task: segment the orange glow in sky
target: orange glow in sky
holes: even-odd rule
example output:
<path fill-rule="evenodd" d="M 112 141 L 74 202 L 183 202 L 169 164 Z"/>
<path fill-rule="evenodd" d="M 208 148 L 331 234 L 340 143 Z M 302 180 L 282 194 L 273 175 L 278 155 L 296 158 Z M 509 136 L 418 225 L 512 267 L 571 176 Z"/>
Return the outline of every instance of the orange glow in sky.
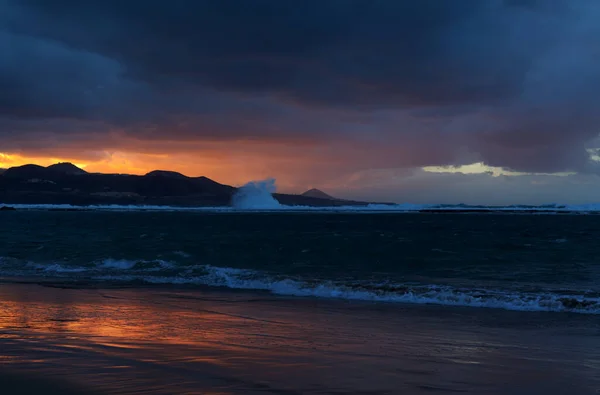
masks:
<path fill-rule="evenodd" d="M 36 157 L 13 154 L 0 153 L 0 168 L 6 168 L 28 164 L 34 164 L 45 166 L 61 162 L 70 162 L 89 172 L 139 174 L 144 174 L 153 170 L 168 170 L 180 172 L 189 176 L 211 175 L 218 181 L 229 182 L 237 177 L 231 177 L 226 166 L 220 165 L 207 160 L 199 161 L 177 160 L 178 156 L 174 158 L 167 154 L 145 154 L 122 152 L 112 152 L 105 155 L 100 159 L 88 160 L 76 159 L 69 157 Z"/>
<path fill-rule="evenodd" d="M 6 168 L 28 164 L 35 164 L 43 166 L 47 166 L 55 163 L 62 162 L 70 162 L 85 170 L 88 164 L 80 162 L 76 160 L 72 160 L 61 158 L 49 158 L 51 157 L 43 158 L 27 157 L 16 154 L 8 154 L 0 152 L 0 168 Z"/>
<path fill-rule="evenodd" d="M 205 152 L 168 154 L 140 153 L 121 151 L 105 152 L 88 159 L 81 155 L 63 156 L 29 156 L 18 154 L 0 153 L 0 168 L 6 168 L 28 164 L 34 164 L 45 166 L 61 162 L 69 162 L 89 172 L 133 174 L 143 175 L 153 170 L 166 170 L 179 172 L 188 176 L 206 176 L 218 182 L 236 186 L 240 186 L 251 180 L 257 180 L 272 177 L 278 177 L 279 190 L 294 191 L 301 191 L 313 186 L 305 184 L 300 173 L 301 163 L 306 161 L 292 163 L 293 158 L 271 156 L 256 152 L 240 153 Z"/>
<path fill-rule="evenodd" d="M 156 141 L 150 140 L 136 140 L 124 138 L 118 141 L 105 142 L 101 145 L 91 144 L 80 146 L 73 144 L 64 144 L 59 147 L 38 148 L 30 151 L 0 152 L 0 169 L 27 164 L 34 164 L 45 166 L 61 162 L 69 162 L 89 172 L 131 174 L 142 175 L 154 170 L 176 171 L 190 177 L 205 176 L 218 182 L 234 186 L 241 186 L 248 182 L 273 178 L 277 179 L 277 191 L 287 193 L 300 193 L 312 188 L 322 188 L 330 191 L 337 188 L 343 180 L 358 169 L 349 167 L 348 158 L 353 158 L 352 162 L 360 162 L 367 154 L 353 145 L 337 143 L 332 144 L 309 140 L 280 141 L 272 140 L 183 141 L 169 140 Z"/>

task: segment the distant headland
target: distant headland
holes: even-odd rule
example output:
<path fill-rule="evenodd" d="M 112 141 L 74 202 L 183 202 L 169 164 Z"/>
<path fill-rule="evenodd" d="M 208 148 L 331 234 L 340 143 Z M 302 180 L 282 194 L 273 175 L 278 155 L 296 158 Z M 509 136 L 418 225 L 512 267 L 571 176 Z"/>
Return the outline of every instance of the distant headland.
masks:
<path fill-rule="evenodd" d="M 59 204 L 82 205 L 155 205 L 193 207 L 230 206 L 234 195 L 238 188 L 216 182 L 206 177 L 189 177 L 177 172 L 161 170 L 155 170 L 143 175 L 90 173 L 70 163 L 58 163 L 47 167 L 31 164 L 0 170 L 0 204 Z M 319 207 L 332 206 L 366 206 L 368 202 L 350 201 L 335 198 L 317 189 L 312 189 L 300 195 L 275 193 L 272 196 L 282 205 Z"/>

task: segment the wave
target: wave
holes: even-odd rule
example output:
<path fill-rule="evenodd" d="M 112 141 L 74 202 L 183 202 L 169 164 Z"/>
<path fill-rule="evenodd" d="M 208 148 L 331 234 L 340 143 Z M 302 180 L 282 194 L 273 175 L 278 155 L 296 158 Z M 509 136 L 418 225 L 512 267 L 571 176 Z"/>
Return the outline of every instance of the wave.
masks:
<path fill-rule="evenodd" d="M 455 205 L 441 204 L 415 204 L 407 203 L 390 205 L 386 204 L 370 204 L 362 206 L 330 206 L 318 207 L 297 205 L 289 206 L 279 204 L 274 198 L 272 202 L 263 201 L 261 197 L 257 198 L 259 203 L 253 202 L 255 196 L 246 198 L 235 202 L 235 206 L 216 206 L 194 207 L 152 205 L 85 205 L 54 204 L 6 204 L 0 203 L 0 207 L 7 206 L 20 210 L 93 211 L 154 211 L 177 212 L 277 212 L 337 212 L 360 213 L 412 213 L 425 211 L 430 212 L 491 212 L 556 213 L 593 213 L 600 212 L 600 203 L 595 204 L 577 205 L 554 204 L 533 206 L 534 205 L 517 205 L 495 206 L 459 204 Z"/>
<path fill-rule="evenodd" d="M 260 181 L 252 181 L 239 188 L 232 198 L 232 206 L 237 209 L 248 210 L 266 210 L 279 209 L 283 206 L 271 195 L 276 191 L 275 179 L 271 178 Z"/>
<path fill-rule="evenodd" d="M 10 204 L 0 203 L 0 207 L 9 206 L 21 210 L 90 210 L 113 211 L 196 211 L 219 212 L 258 212 L 285 211 L 314 212 L 408 212 L 408 213 L 425 211 L 452 212 L 487 212 L 491 211 L 500 212 L 527 212 L 550 213 L 570 212 L 585 213 L 600 212 L 600 203 L 577 205 L 558 204 L 554 203 L 541 205 L 501 205 L 497 206 L 485 205 L 450 204 L 414 204 L 410 203 L 394 204 L 368 204 L 360 206 L 352 205 L 344 205 L 317 207 L 300 205 L 290 206 L 280 204 L 273 196 L 277 189 L 275 178 L 269 178 L 264 180 L 252 181 L 238 188 L 231 201 L 231 206 L 191 207 L 155 205 L 81 205 L 59 204 Z"/>
<path fill-rule="evenodd" d="M 200 284 L 210 286 L 219 286 L 235 289 L 262 290 L 281 295 L 305 297 L 315 297 L 384 302 L 394 302 L 418 304 L 431 304 L 453 306 L 496 308 L 509 310 L 526 311 L 571 312 L 594 314 L 600 314 L 600 295 L 584 296 L 580 295 L 541 293 L 509 293 L 497 290 L 456 288 L 448 286 L 353 282 L 347 283 L 338 283 L 331 281 L 311 281 L 272 277 L 256 271 L 223 267 L 203 266 L 207 272 L 204 276 L 192 278 L 174 278 L 149 277 L 144 280 L 153 283 Z"/>
<path fill-rule="evenodd" d="M 285 277 L 253 270 L 205 265 L 179 265 L 174 262 L 159 260 L 141 260 L 107 259 L 84 266 L 61 265 L 54 263 L 45 264 L 35 263 L 10 265 L 10 260 L 0 259 L 0 270 L 3 275 L 37 275 L 75 280 L 81 279 L 115 283 L 133 282 L 138 283 L 157 284 L 194 285 L 235 289 L 266 291 L 279 295 L 397 303 L 424 304 L 488 308 L 523 311 L 567 312 L 589 314 L 600 314 L 600 294 L 589 292 L 578 292 L 566 290 L 552 290 L 524 291 L 478 288 L 456 287 L 445 285 L 355 281 L 331 281 L 327 280 Z M 6 270 L 11 266 L 22 269 L 10 272 Z"/>

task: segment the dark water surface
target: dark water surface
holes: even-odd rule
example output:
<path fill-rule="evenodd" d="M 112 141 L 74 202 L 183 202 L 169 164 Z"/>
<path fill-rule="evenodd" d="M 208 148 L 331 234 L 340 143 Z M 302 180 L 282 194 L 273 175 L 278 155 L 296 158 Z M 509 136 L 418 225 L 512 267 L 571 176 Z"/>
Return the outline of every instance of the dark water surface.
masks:
<path fill-rule="evenodd" d="M 0 394 L 92 394 L 331 395 L 358 394 L 362 395 L 464 393 L 482 395 L 592 395 L 600 393 L 600 256 L 598 216 L 574 215 L 481 215 L 282 213 L 98 212 L 18 211 L 0 214 Z"/>
<path fill-rule="evenodd" d="M 61 281 L 128 285 L 159 284 L 180 284 L 263 290 L 285 295 L 500 308 L 513 310 L 600 313 L 600 217 L 585 215 L 431 214 L 258 213 L 138 212 L 66 211 L 17 211 L 0 213 L 0 277 L 36 277 Z"/>

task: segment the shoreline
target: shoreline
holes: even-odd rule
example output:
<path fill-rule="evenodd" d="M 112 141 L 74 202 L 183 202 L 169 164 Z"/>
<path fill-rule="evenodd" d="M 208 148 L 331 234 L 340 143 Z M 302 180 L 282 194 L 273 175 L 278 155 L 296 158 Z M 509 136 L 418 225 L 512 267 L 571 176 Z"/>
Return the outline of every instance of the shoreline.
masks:
<path fill-rule="evenodd" d="M 220 292 L 136 289 L 61 289 L 25 284 L 0 284 L 0 371 L 16 371 L 30 383 L 52 377 L 76 387 L 83 388 L 82 392 L 166 394 L 192 393 L 215 394 L 348 394 L 352 393 L 391 394 L 401 393 L 428 394 L 432 391 L 522 395 L 534 393 L 592 395 L 600 388 L 598 343 L 600 326 L 596 318 L 566 316 L 559 318 L 543 313 L 536 314 L 502 311 L 484 312 L 473 309 L 446 309 L 435 306 L 401 306 L 325 300 L 303 300 L 242 292 Z"/>
<path fill-rule="evenodd" d="M 459 309 L 493 311 L 503 311 L 527 314 L 542 314 L 575 316 L 598 316 L 599 312 L 592 309 L 598 305 L 597 301 L 581 301 L 573 297 L 566 297 L 554 301 L 562 303 L 564 309 L 558 310 L 549 308 L 545 309 L 529 307 L 518 308 L 498 305 L 446 303 L 441 300 L 428 302 L 424 301 L 414 302 L 403 300 L 325 296 L 310 294 L 278 293 L 270 289 L 222 286 L 190 282 L 152 282 L 140 280 L 132 281 L 113 281 L 88 278 L 17 276 L 0 276 L 0 285 L 24 285 L 37 286 L 51 289 L 109 291 L 129 290 L 144 292 L 195 292 L 230 295 L 240 295 L 249 294 L 273 299 L 286 300 L 294 302 L 306 301 L 315 303 L 320 302 L 365 304 L 372 306 L 391 306 L 391 308 L 428 307 L 436 309 Z"/>
<path fill-rule="evenodd" d="M 158 206 L 148 205 L 78 205 L 62 204 L 50 205 L 42 204 L 38 205 L 32 204 L 0 204 L 0 212 L 23 212 L 40 211 L 63 212 L 87 212 L 91 211 L 108 212 L 184 212 L 230 214 L 274 214 L 279 213 L 284 214 L 305 214 L 309 213 L 320 214 L 495 214 L 526 215 L 600 215 L 600 206 L 596 209 L 585 209 L 539 208 L 511 208 L 507 207 L 489 208 L 426 208 L 418 209 L 397 207 L 391 208 L 360 206 L 333 206 L 329 207 L 313 206 L 283 206 L 279 208 L 250 208 L 242 209 L 229 206 L 174 206 L 162 205 Z"/>

